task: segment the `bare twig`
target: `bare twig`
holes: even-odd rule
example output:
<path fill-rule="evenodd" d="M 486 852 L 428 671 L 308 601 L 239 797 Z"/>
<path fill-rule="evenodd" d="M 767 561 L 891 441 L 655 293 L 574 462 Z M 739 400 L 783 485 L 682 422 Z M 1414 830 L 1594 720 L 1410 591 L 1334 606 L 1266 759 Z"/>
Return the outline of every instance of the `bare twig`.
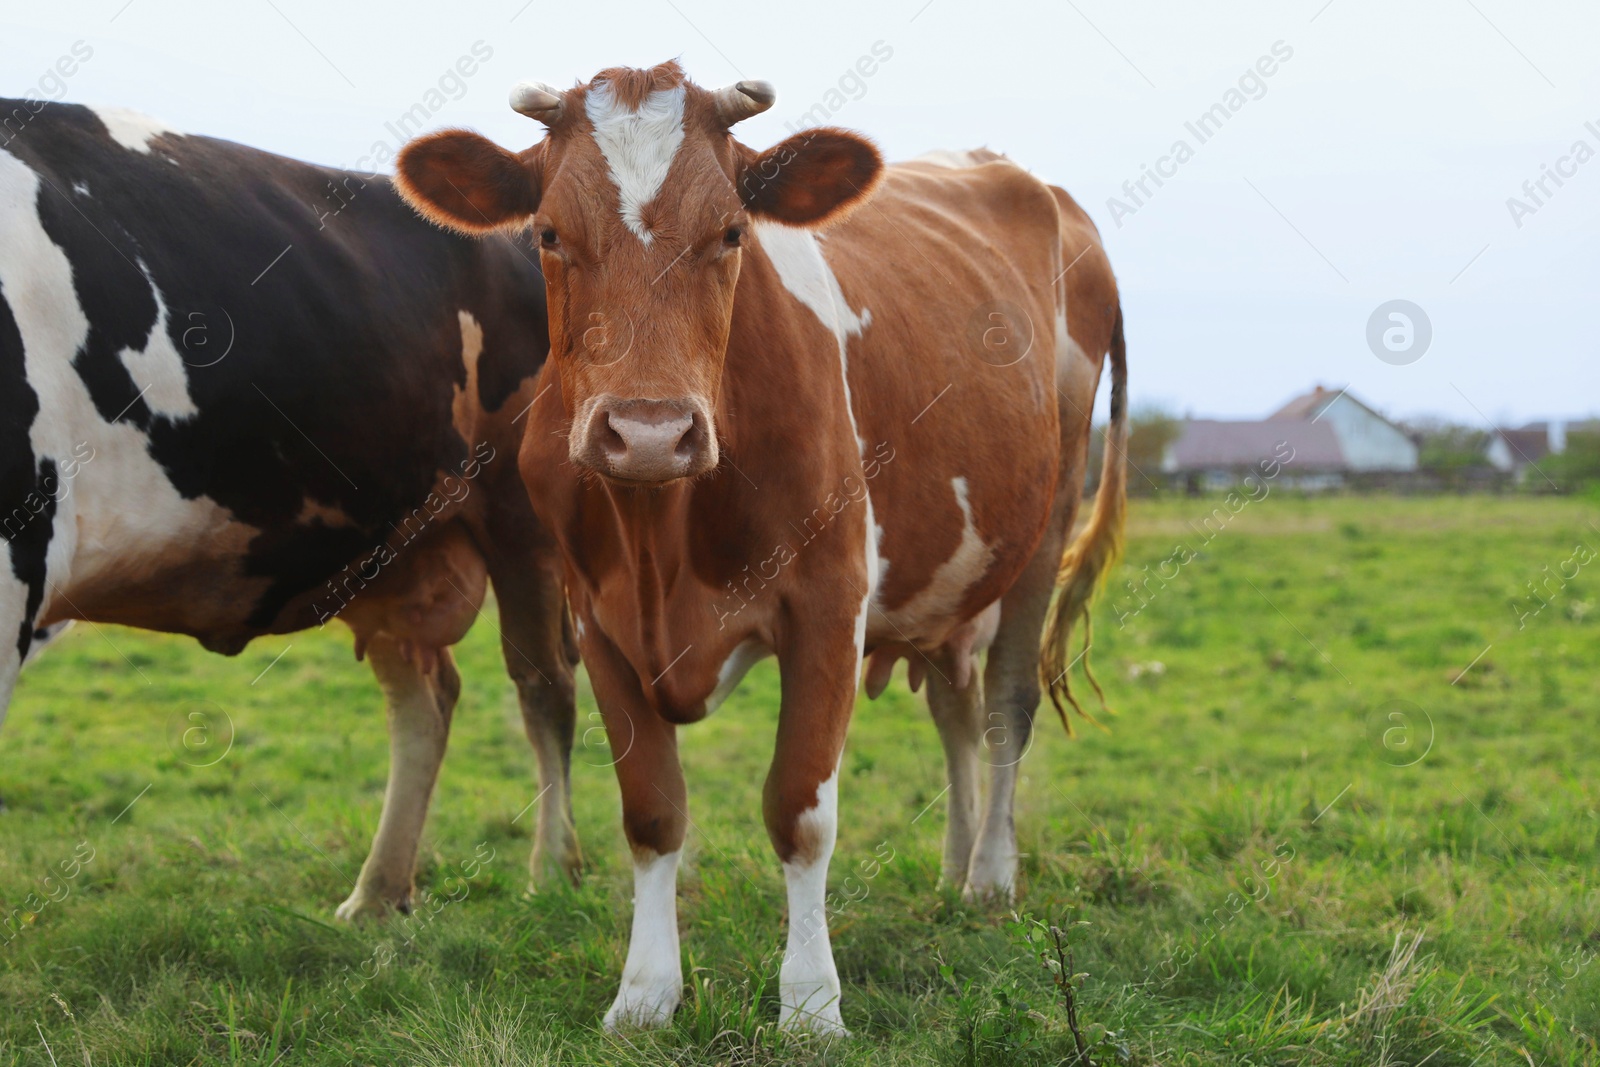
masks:
<path fill-rule="evenodd" d="M 1066 931 L 1055 925 L 1049 925 L 1048 932 L 1055 959 L 1047 964 L 1063 1002 L 1069 1028 L 1077 1049 L 1076 1063 L 1082 1067 L 1095 1067 L 1089 1053 L 1088 1044 L 1079 1021 L 1076 997 L 1077 986 L 1088 974 L 1076 972 L 1073 951 Z"/>

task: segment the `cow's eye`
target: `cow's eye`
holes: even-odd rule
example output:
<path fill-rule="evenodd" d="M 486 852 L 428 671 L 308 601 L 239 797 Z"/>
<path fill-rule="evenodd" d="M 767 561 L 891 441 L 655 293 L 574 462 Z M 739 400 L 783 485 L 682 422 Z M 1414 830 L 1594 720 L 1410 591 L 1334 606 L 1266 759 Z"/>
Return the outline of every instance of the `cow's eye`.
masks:
<path fill-rule="evenodd" d="M 542 248 L 554 250 L 560 247 L 557 233 L 553 228 L 545 227 L 540 234 L 541 244 Z"/>
<path fill-rule="evenodd" d="M 731 226 L 726 231 L 723 238 L 724 244 L 729 247 L 740 247 L 745 229 L 741 226 Z"/>

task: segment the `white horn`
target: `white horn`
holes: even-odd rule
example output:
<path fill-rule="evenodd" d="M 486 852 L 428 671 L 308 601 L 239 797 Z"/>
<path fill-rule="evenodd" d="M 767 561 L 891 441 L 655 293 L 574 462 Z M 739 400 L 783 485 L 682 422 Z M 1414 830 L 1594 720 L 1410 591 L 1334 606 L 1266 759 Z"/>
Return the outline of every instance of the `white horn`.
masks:
<path fill-rule="evenodd" d="M 718 90 L 712 93 L 719 118 L 725 124 L 730 126 L 769 109 L 777 99 L 775 89 L 768 81 L 742 80 L 733 85 Z"/>
<path fill-rule="evenodd" d="M 534 81 L 525 81 L 513 86 L 509 100 L 512 109 L 523 115 L 540 121 L 548 125 L 558 120 L 563 112 L 564 98 L 561 93 L 545 83 Z"/>

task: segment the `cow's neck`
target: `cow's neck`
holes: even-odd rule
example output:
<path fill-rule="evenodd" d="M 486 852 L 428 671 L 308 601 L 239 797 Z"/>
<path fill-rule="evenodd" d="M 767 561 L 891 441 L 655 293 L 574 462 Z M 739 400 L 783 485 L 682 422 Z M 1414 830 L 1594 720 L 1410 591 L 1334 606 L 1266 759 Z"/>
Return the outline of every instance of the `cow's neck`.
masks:
<path fill-rule="evenodd" d="M 806 520 L 851 473 L 860 474 L 860 460 L 839 373 L 836 345 L 806 308 L 790 304 L 769 266 L 759 260 L 746 265 L 767 278 L 750 288 L 777 300 L 735 309 L 735 322 L 714 413 L 723 459 L 715 473 L 656 489 L 634 489 L 590 481 L 578 494 L 602 510 L 571 529 L 567 547 L 599 597 L 600 624 L 630 662 L 658 710 L 686 712 L 707 695 L 725 661 L 742 644 L 771 645 L 785 587 L 796 579 L 787 564 L 803 551 L 815 556 Z M 831 527 L 822 534 L 830 545 L 841 535 Z"/>
<path fill-rule="evenodd" d="M 642 639 L 647 655 L 655 656 L 663 650 L 670 629 L 666 617 L 666 596 L 672 582 L 686 561 L 682 558 L 685 548 L 682 525 L 687 487 L 680 484 L 653 489 L 615 489 L 610 494 L 635 600 L 639 610 Z"/>

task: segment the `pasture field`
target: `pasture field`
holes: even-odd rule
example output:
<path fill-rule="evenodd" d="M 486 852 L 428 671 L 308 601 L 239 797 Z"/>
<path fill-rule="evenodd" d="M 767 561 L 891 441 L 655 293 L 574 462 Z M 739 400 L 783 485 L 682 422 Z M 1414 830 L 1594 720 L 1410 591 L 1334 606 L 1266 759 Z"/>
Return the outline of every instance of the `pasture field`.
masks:
<path fill-rule="evenodd" d="M 761 823 L 759 797 L 777 716 L 777 670 L 763 663 L 715 717 L 681 733 L 694 821 L 679 896 L 688 989 L 671 1029 L 613 1039 L 597 1028 L 620 974 L 630 917 L 631 875 L 603 733 L 585 733 L 574 760 L 577 820 L 590 867 L 583 887 L 523 896 L 534 772 L 492 625 L 480 621 L 459 651 L 465 686 L 425 843 L 420 885 L 434 894 L 411 919 L 346 929 L 334 921 L 375 827 L 388 759 L 379 693 L 341 628 L 258 642 L 235 660 L 209 655 L 189 640 L 80 625 L 25 673 L 0 741 L 0 915 L 17 917 L 0 931 L 0 1064 L 1058 1064 L 1079 1062 L 1066 1008 L 1037 952 L 1004 908 L 970 905 L 938 886 L 944 765 L 933 725 L 902 681 L 858 710 L 844 762 L 832 929 L 853 1039 L 825 1044 L 775 1033 L 784 885 Z M 1016 911 L 1073 928 L 1076 1020 L 1094 1064 L 1596 1065 L 1600 1054 L 1600 562 L 1575 563 L 1574 546 L 1600 547 L 1600 507 L 1592 500 L 1506 497 L 1301 499 L 1280 490 L 1197 532 L 1219 499 L 1133 502 L 1126 560 L 1095 615 L 1093 662 L 1117 715 L 1069 740 L 1045 711 L 1017 800 L 1023 871 Z M 1169 561 L 1142 608 L 1121 583 Z M 1572 580 L 1549 579 L 1541 610 L 1526 589 L 1565 568 Z M 599 725 L 585 690 L 580 731 Z"/>

